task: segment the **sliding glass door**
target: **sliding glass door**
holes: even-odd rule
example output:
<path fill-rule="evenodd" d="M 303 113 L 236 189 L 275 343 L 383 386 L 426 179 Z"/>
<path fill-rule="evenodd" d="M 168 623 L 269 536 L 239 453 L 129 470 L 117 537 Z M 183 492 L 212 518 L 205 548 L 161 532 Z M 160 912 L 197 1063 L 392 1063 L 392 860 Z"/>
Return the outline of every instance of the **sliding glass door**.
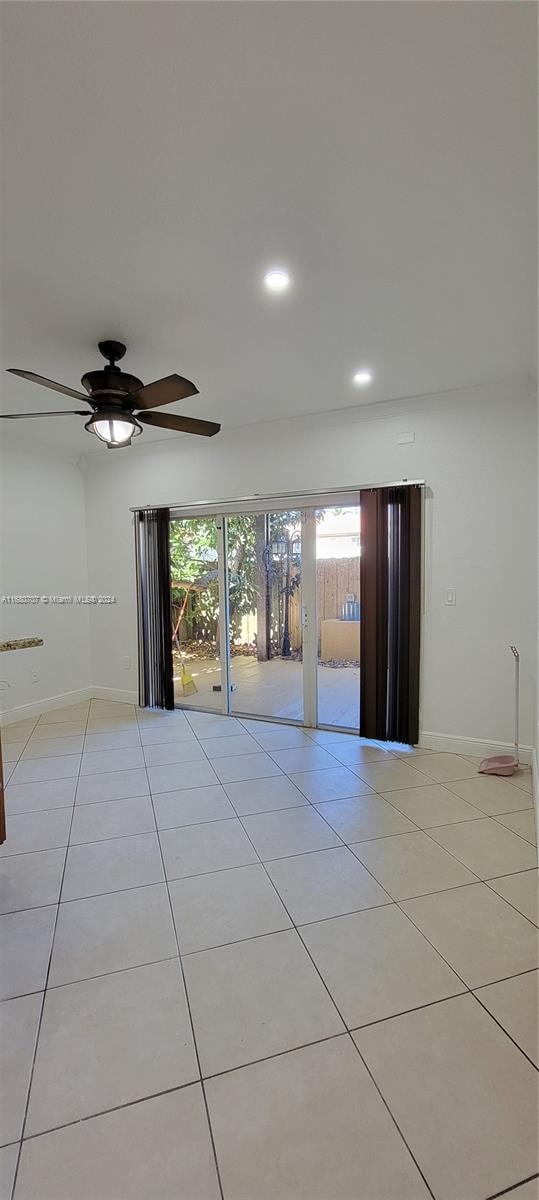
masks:
<path fill-rule="evenodd" d="M 219 577 L 219 546 L 220 522 L 213 516 L 175 519 L 170 520 L 171 628 L 173 648 L 173 669 L 175 704 L 180 706 L 185 705 L 221 712 L 223 703 L 223 695 L 221 689 L 221 658 L 222 640 L 226 635 L 221 616 Z"/>
<path fill-rule="evenodd" d="M 234 515 L 227 519 L 227 567 L 230 643 L 231 712 L 282 719 L 302 723 L 304 718 L 303 689 L 302 569 L 301 512 L 294 510 Z"/>
<path fill-rule="evenodd" d="M 353 731 L 359 730 L 359 503 L 347 506 L 230 513 L 221 515 L 173 517 L 170 522 L 171 587 L 171 626 L 173 642 L 175 702 L 180 706 L 309 725 L 317 724 Z"/>
<path fill-rule="evenodd" d="M 360 509 L 359 504 L 346 507 L 325 507 L 316 510 L 316 546 L 317 680 L 318 723 L 354 731 L 359 730 L 360 664 Z"/>

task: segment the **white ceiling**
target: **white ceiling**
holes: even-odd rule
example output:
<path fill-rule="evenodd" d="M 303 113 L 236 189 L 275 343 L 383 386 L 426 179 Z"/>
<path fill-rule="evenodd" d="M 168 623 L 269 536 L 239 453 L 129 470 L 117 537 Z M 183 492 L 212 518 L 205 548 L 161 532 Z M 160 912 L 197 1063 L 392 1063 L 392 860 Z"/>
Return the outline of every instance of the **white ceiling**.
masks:
<path fill-rule="evenodd" d="M 94 345 L 105 336 L 128 342 L 127 368 L 147 382 L 175 370 L 197 382 L 201 396 L 171 409 L 215 419 L 228 426 L 507 379 L 534 370 L 534 234 L 535 4 L 506 2 L 240 3 L 215 2 L 25 3 L 3 3 L 3 365 L 31 369 L 74 386 L 99 360 Z M 11 424 L 9 430 L 74 451 L 106 452 L 75 417 Z M 70 408 L 70 400 L 3 375 L 2 411 Z M 276 263 L 290 267 L 295 285 L 285 298 L 268 297 L 260 283 L 265 268 Z M 376 371 L 375 385 L 360 393 L 349 384 L 352 371 L 365 363 Z M 144 441 L 178 436 L 147 429 Z"/>

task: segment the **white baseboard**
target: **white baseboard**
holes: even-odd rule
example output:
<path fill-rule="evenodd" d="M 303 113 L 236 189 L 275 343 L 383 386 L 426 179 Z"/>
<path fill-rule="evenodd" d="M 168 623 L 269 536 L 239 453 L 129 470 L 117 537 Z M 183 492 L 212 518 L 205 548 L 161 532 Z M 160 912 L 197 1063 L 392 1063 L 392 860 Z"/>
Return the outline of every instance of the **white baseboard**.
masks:
<path fill-rule="evenodd" d="M 0 711 L 0 720 L 2 725 L 7 725 L 33 717 L 38 717 L 45 712 L 86 701 L 92 697 L 93 693 L 92 688 L 88 687 L 46 698 L 41 700 L 9 709 Z"/>
<path fill-rule="evenodd" d="M 513 743 L 509 743 L 493 741 L 482 741 L 463 736 L 446 735 L 427 731 L 421 731 L 418 746 L 431 750 L 449 752 L 477 757 L 486 757 L 490 755 L 513 753 Z M 529 746 L 519 746 L 519 761 L 526 764 L 530 764 L 532 760 L 533 748 Z"/>

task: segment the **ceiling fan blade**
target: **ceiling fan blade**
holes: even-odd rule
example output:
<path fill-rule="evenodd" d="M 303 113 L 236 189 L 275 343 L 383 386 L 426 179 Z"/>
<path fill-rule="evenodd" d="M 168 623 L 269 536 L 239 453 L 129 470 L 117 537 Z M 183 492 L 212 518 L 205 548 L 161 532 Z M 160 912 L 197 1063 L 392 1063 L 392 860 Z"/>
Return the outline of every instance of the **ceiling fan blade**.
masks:
<path fill-rule="evenodd" d="M 8 414 L 0 413 L 0 419 L 16 419 L 39 418 L 54 415 L 83 415 L 88 418 L 91 415 L 89 411 L 85 410 L 60 410 L 56 411 L 52 411 L 33 413 Z"/>
<path fill-rule="evenodd" d="M 182 432 L 209 437 L 213 436 L 220 431 L 220 424 L 190 417 L 170 414 L 135 412 L 136 419 L 145 424 L 168 429 L 178 432 Z"/>
<path fill-rule="evenodd" d="M 172 403 L 189 397 L 198 394 L 198 389 L 192 382 L 176 374 L 173 374 L 144 386 L 137 392 L 132 395 L 138 406 L 143 409 L 148 409 Z"/>
<path fill-rule="evenodd" d="M 29 371 L 14 369 L 6 369 L 10 373 L 66 395 L 88 402 L 88 397 L 83 393 Z"/>

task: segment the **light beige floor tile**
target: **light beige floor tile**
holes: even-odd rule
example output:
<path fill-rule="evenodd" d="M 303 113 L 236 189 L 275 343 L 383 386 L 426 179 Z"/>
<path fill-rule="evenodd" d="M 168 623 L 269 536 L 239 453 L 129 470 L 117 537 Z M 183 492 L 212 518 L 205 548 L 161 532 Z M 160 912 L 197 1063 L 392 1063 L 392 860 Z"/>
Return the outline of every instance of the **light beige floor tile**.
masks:
<path fill-rule="evenodd" d="M 82 754 L 84 738 L 81 734 L 73 736 L 61 737 L 49 739 L 38 739 L 30 738 L 22 755 L 22 760 L 70 755 L 77 755 Z"/>
<path fill-rule="evenodd" d="M 525 792 L 523 793 L 506 779 L 490 776 L 478 775 L 470 780 L 452 781 L 448 784 L 448 789 L 482 811 L 484 815 L 493 816 L 499 814 L 526 808 L 531 805 L 531 799 L 527 800 Z"/>
<path fill-rule="evenodd" d="M 54 904 L 58 902 L 66 849 L 61 848 L 5 857 L 0 860 L 0 913 L 6 913 Z"/>
<path fill-rule="evenodd" d="M 437 843 L 445 848 L 478 876 L 483 879 L 528 869 L 537 865 L 537 855 L 534 847 L 490 818 L 485 818 L 481 820 L 444 826 L 430 830 L 430 835 Z"/>
<path fill-rule="evenodd" d="M 372 794 L 357 798 L 352 798 L 315 805 L 317 810 L 346 843 L 353 843 L 372 838 L 382 837 L 388 835 L 415 831 L 415 825 L 411 822 L 393 806 L 377 795 Z"/>
<path fill-rule="evenodd" d="M 199 761 L 205 761 L 205 756 L 200 744 L 193 736 L 193 740 L 168 742 L 144 745 L 144 759 L 147 766 L 152 767 L 181 763 Z"/>
<path fill-rule="evenodd" d="M 24 1142 L 16 1192 L 16 1200 L 150 1200 L 219 1200 L 219 1189 L 201 1088 L 197 1084 L 117 1110 Z"/>
<path fill-rule="evenodd" d="M 173 710 L 142 708 L 135 704 L 135 714 L 137 721 L 141 724 L 152 724 L 168 722 L 178 725 L 188 723 L 186 713 L 177 708 Z"/>
<path fill-rule="evenodd" d="M 309 803 L 307 799 L 287 776 L 280 774 L 272 777 L 242 781 L 225 785 L 225 791 L 239 816 L 252 815 L 262 812 L 303 806 Z"/>
<path fill-rule="evenodd" d="M 378 746 L 364 745 L 357 739 L 350 739 L 348 743 L 328 743 L 327 749 L 343 764 L 347 766 L 356 766 L 360 764 L 381 761 L 391 761 L 391 757 L 388 751 Z"/>
<path fill-rule="evenodd" d="M 160 836 L 167 879 L 175 879 L 256 863 L 258 859 L 254 849 L 238 818 L 162 830 Z"/>
<path fill-rule="evenodd" d="M 418 927 L 469 987 L 478 987 L 524 971 L 535 969 L 539 963 L 536 931 L 531 924 L 483 883 L 406 901 L 401 906 Z"/>
<path fill-rule="evenodd" d="M 163 829 L 214 821 L 235 817 L 235 812 L 221 784 L 215 784 L 210 786 L 160 793 L 153 798 L 156 818 L 158 828 Z"/>
<path fill-rule="evenodd" d="M 152 794 L 189 788 L 215 785 L 218 781 L 215 773 L 208 760 L 194 761 L 148 767 L 148 775 L 150 790 Z"/>
<path fill-rule="evenodd" d="M 94 774 L 80 778 L 77 786 L 76 797 L 76 802 L 82 804 L 120 799 L 149 794 L 149 790 L 147 774 L 145 769 L 134 769 L 136 770 L 118 771 Z"/>
<path fill-rule="evenodd" d="M 360 1200 L 427 1200 L 428 1191 L 364 1066 L 347 1036 L 309 1047 L 209 1080 L 206 1088 L 226 1200 Z"/>
<path fill-rule="evenodd" d="M 259 753 L 247 754 L 228 757 L 214 762 L 214 768 L 218 777 L 223 784 L 263 778 L 281 775 L 280 769 L 272 758 L 261 750 Z"/>
<path fill-rule="evenodd" d="M 466 884 L 475 881 L 475 876 L 443 849 L 437 846 L 427 834 L 419 832 L 361 842 L 353 846 L 353 851 L 394 899 L 401 900 Z"/>
<path fill-rule="evenodd" d="M 158 884 L 60 904 L 48 986 L 54 986 L 175 956 L 177 949 L 165 884 Z M 39 909 L 23 916 L 45 913 L 50 911 Z"/>
<path fill-rule="evenodd" d="M 18 722 L 14 722 L 9 724 L 1 723 L 0 728 L 3 746 L 11 741 L 18 741 L 22 739 L 25 741 L 29 738 L 38 722 L 38 718 L 29 718 Z"/>
<path fill-rule="evenodd" d="M 237 719 L 219 714 L 211 714 L 204 712 L 186 711 L 186 717 L 189 724 L 199 738 L 235 736 L 242 733 L 242 727 Z"/>
<path fill-rule="evenodd" d="M 189 998 L 203 1074 L 213 1074 L 341 1032 L 344 1026 L 296 931 L 290 930 L 186 956 L 183 961 Z"/>
<path fill-rule="evenodd" d="M 199 1076 L 179 960 L 174 959 L 48 990 L 46 997 L 30 1096 L 26 1129 L 28 1136 L 194 1081 Z"/>
<path fill-rule="evenodd" d="M 400 759 L 394 758 L 380 762 L 358 764 L 354 769 L 361 779 L 368 783 L 373 790 L 379 793 L 396 789 L 417 787 L 426 783 L 425 776 L 420 774 L 415 768 Z"/>
<path fill-rule="evenodd" d="M 534 812 L 533 808 L 527 810 L 510 813 L 499 816 L 496 819 L 503 825 L 526 840 L 535 845 L 537 844 L 537 836 Z"/>
<path fill-rule="evenodd" d="M 20 760 L 12 776 L 12 782 L 16 784 L 38 782 L 56 779 L 73 778 L 78 775 L 81 755 L 77 754 L 70 754 L 57 757 Z"/>
<path fill-rule="evenodd" d="M 207 757 L 211 760 L 238 755 L 250 754 L 257 753 L 260 749 L 258 742 L 246 732 L 235 736 L 223 738 L 202 738 L 199 743 Z"/>
<path fill-rule="evenodd" d="M 77 805 L 74 812 L 70 838 L 70 845 L 130 835 L 147 833 L 155 831 L 155 823 L 150 796 L 142 796 L 125 799 L 85 805 Z"/>
<path fill-rule="evenodd" d="M 18 1140 L 21 1136 L 42 1000 L 42 992 L 31 995 L 23 996 L 0 1003 L 0 1073 L 2 1080 L 2 1098 L 0 1102 L 0 1145 Z"/>
<path fill-rule="evenodd" d="M 269 753 L 278 750 L 308 746 L 312 745 L 312 741 L 302 730 L 287 726 L 283 726 L 279 729 L 268 729 L 265 724 L 258 723 L 258 730 L 251 727 L 249 731 L 261 747 Z"/>
<path fill-rule="evenodd" d="M 138 734 L 139 728 L 135 719 L 131 718 L 116 719 L 110 718 L 93 718 L 89 717 L 86 727 L 86 733 L 89 735 L 98 734 L 112 734 L 125 732 Z"/>
<path fill-rule="evenodd" d="M 438 1200 L 479 1200 L 498 1192 L 537 1170 L 537 1092 L 535 1070 L 470 994 L 465 995 L 404 1015 L 355 1033 L 355 1039 L 396 1120 Z"/>
<path fill-rule="evenodd" d="M 69 846 L 61 898 L 63 902 L 94 895 L 159 883 L 164 879 L 163 869 L 157 833 L 149 833 Z"/>
<path fill-rule="evenodd" d="M 0 1148 L 0 1200 L 11 1200 L 14 1179 L 19 1148 L 18 1143 L 16 1143 Z"/>
<path fill-rule="evenodd" d="M 0 1000 L 42 990 L 45 985 L 56 914 L 56 905 L 12 913 L 0 917 Z"/>
<path fill-rule="evenodd" d="M 297 808 L 261 813 L 243 818 L 245 828 L 262 860 L 265 861 L 322 849 L 340 844 L 340 839 L 312 807 L 304 806 Z"/>
<path fill-rule="evenodd" d="M 161 744 L 172 743 L 177 744 L 188 743 L 192 745 L 194 742 L 194 734 L 187 722 L 179 725 L 166 723 L 162 724 L 144 724 L 140 726 L 140 735 L 142 744 L 144 747 Z"/>
<path fill-rule="evenodd" d="M 539 1176 L 536 1176 L 535 1178 L 519 1186 L 511 1191 L 508 1195 L 511 1200 L 539 1200 Z"/>
<path fill-rule="evenodd" d="M 466 779 L 475 776 L 477 772 L 477 767 L 462 756 L 445 752 L 435 752 L 425 756 L 421 756 L 421 762 L 418 757 L 416 765 L 419 770 L 437 783 L 444 783 L 449 781 Z"/>
<path fill-rule="evenodd" d="M 533 794 L 533 782 L 530 768 L 522 769 L 521 767 L 514 775 L 510 777 L 510 782 L 516 787 L 532 796 Z"/>
<path fill-rule="evenodd" d="M 311 802 L 315 804 L 373 793 L 371 788 L 344 766 L 336 766 L 332 768 L 297 773 L 293 773 L 289 776 L 295 784 L 307 798 Z"/>
<path fill-rule="evenodd" d="M 16 763 L 21 756 L 27 743 L 24 739 L 23 741 L 13 741 L 6 744 L 2 743 L 2 757 L 4 765 L 9 764 Z"/>
<path fill-rule="evenodd" d="M 307 737 L 309 744 L 311 739 L 308 736 L 310 731 L 280 722 L 268 720 L 251 718 L 244 718 L 242 717 L 237 719 L 237 724 L 236 733 L 240 733 L 244 729 L 258 740 L 259 736 L 264 736 L 274 733 L 280 734 L 282 732 L 298 733 L 303 736 Z"/>
<path fill-rule="evenodd" d="M 538 971 L 533 971 L 488 986 L 477 990 L 476 994 L 479 999 L 534 1063 L 539 1067 L 538 1046 L 539 1016 Z"/>
<path fill-rule="evenodd" d="M 428 784 L 423 786 L 386 793 L 385 798 L 421 828 L 426 829 L 437 826 L 481 818 L 483 813 L 454 794 L 445 787 L 437 784 Z"/>
<path fill-rule="evenodd" d="M 84 735 L 86 728 L 86 719 L 80 719 L 76 721 L 64 722 L 59 722 L 52 724 L 42 724 L 41 721 L 33 728 L 31 739 L 33 743 L 40 741 L 48 741 L 52 739 L 62 738 L 80 735 Z"/>
<path fill-rule="evenodd" d="M 462 992 L 465 986 L 395 904 L 302 926 L 301 935 L 348 1027 L 353 1028 Z"/>
<path fill-rule="evenodd" d="M 339 732 L 335 730 L 330 730 L 310 728 L 306 728 L 305 732 L 311 740 L 320 745 L 329 747 L 331 744 L 344 746 L 357 743 L 358 742 L 363 745 L 369 745 L 379 750 L 379 744 L 371 739 L 360 739 L 355 732 Z"/>
<path fill-rule="evenodd" d="M 70 807 L 74 802 L 76 783 L 75 778 L 62 780 L 14 785 L 10 782 L 5 792 L 6 808 L 6 813 L 11 814 L 40 811 L 60 807 Z"/>
<path fill-rule="evenodd" d="M 97 773 L 130 770 L 145 767 L 145 762 L 141 747 L 104 750 L 85 752 L 82 757 L 81 770 L 81 776 L 92 775 Z"/>
<path fill-rule="evenodd" d="M 317 921 L 391 902 L 390 898 L 346 846 L 272 861 L 267 864 L 267 870 L 295 923 L 300 924 L 312 921 Z"/>
<path fill-rule="evenodd" d="M 6 821 L 6 840 L 0 847 L 0 857 L 28 852 L 55 848 L 67 845 L 72 812 L 71 808 L 55 808 L 32 813 L 10 814 Z"/>
<path fill-rule="evenodd" d="M 259 865 L 251 865 L 173 881 L 169 887 L 181 953 L 186 954 L 290 928 L 292 923 L 263 867 Z"/>
<path fill-rule="evenodd" d="M 503 877 L 489 880 L 489 887 L 493 889 L 509 903 L 532 922 L 539 926 L 539 875 L 536 869 Z"/>
<path fill-rule="evenodd" d="M 66 706 L 43 713 L 39 719 L 39 726 L 86 720 L 90 706 L 88 701 L 83 703 Z"/>
<path fill-rule="evenodd" d="M 337 763 L 334 757 L 323 747 L 311 744 L 307 747 L 292 748 L 273 752 L 272 757 L 279 767 L 286 773 L 307 772 L 319 770 L 325 768 L 337 768 Z"/>
<path fill-rule="evenodd" d="M 132 729 L 107 732 L 91 732 L 86 734 L 85 741 L 85 752 L 92 752 L 134 748 L 140 747 L 140 736 L 136 726 Z"/>
<path fill-rule="evenodd" d="M 99 716 L 115 715 L 122 716 L 135 716 L 135 706 L 128 703 L 92 698 L 90 702 L 90 711 L 92 715 Z"/>

